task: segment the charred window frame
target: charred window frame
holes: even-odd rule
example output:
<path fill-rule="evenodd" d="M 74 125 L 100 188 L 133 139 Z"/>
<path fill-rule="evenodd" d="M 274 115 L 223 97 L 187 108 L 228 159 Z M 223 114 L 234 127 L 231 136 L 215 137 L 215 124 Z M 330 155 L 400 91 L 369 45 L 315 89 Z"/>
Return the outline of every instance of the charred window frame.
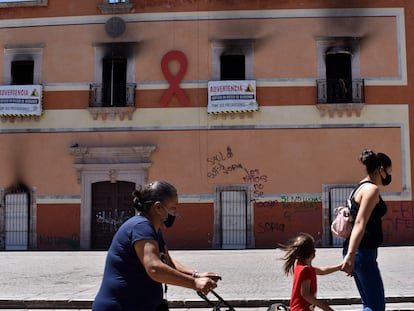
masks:
<path fill-rule="evenodd" d="M 360 37 L 317 37 L 318 57 L 318 64 L 317 91 L 318 95 L 317 102 L 319 104 L 363 103 L 364 99 L 363 90 L 364 85 L 363 80 L 360 75 Z"/>
<path fill-rule="evenodd" d="M 13 84 L 17 85 L 28 84 L 41 84 L 42 78 L 41 76 L 43 44 L 40 44 L 35 47 L 7 46 L 5 46 L 4 53 L 3 82 L 7 85 Z"/>
<path fill-rule="evenodd" d="M 135 106 L 135 92 L 134 53 L 135 43 L 123 43 L 97 44 L 95 47 L 95 74 L 94 82 L 91 86 L 91 90 L 89 106 L 92 107 L 131 107 Z"/>
<path fill-rule="evenodd" d="M 254 55 L 253 50 L 254 44 L 254 40 L 246 39 L 214 39 L 212 42 L 212 80 L 254 80 L 253 63 L 253 59 Z"/>

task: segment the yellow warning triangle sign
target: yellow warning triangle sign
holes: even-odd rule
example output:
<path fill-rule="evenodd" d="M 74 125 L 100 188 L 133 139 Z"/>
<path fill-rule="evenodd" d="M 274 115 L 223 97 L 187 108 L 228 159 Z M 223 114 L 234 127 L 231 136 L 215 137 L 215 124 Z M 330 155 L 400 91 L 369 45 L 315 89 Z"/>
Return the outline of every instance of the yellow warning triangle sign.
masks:
<path fill-rule="evenodd" d="M 31 94 L 32 95 L 30 96 L 39 97 L 39 94 L 36 89 L 34 89 Z"/>
<path fill-rule="evenodd" d="M 248 84 L 248 85 L 245 90 L 245 92 L 254 92 L 254 90 L 251 84 Z"/>

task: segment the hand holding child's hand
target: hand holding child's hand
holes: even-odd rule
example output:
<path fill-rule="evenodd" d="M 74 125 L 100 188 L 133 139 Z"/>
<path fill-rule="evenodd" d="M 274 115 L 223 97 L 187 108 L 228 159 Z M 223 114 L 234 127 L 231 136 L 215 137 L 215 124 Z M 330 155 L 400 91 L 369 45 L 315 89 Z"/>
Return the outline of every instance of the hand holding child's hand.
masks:
<path fill-rule="evenodd" d="M 341 270 L 342 271 L 344 271 L 347 275 L 348 276 L 352 276 L 352 274 L 354 267 L 354 256 L 352 256 L 349 254 L 347 254 L 344 258 L 342 263 Z"/>

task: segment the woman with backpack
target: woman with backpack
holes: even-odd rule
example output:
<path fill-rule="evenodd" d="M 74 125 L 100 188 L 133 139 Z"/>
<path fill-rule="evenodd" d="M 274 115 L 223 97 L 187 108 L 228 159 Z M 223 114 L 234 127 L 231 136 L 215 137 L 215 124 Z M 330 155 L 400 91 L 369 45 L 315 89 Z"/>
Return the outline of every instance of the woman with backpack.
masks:
<path fill-rule="evenodd" d="M 360 184 L 364 182 L 368 184 L 361 188 L 351 201 L 351 214 L 354 220 L 354 224 L 350 237 L 345 240 L 343 251 L 344 258 L 342 264 L 342 270 L 346 272 L 348 276 L 353 276 L 359 292 L 360 293 L 364 311 L 385 311 L 385 299 L 384 288 L 380 272 L 377 261 L 378 248 L 381 244 L 383 240 L 382 223 L 381 218 L 387 213 L 387 207 L 380 195 L 379 186 L 387 186 L 391 181 L 392 163 L 389 157 L 383 153 L 376 153 L 369 149 L 364 149 L 360 157 L 360 161 L 365 165 L 367 174 L 361 181 Z"/>

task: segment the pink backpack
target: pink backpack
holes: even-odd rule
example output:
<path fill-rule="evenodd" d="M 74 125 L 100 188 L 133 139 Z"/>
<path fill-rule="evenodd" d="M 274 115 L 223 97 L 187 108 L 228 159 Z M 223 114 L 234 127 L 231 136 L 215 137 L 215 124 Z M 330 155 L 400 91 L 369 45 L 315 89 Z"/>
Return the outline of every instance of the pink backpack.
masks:
<path fill-rule="evenodd" d="M 346 202 L 345 206 L 340 206 L 335 209 L 335 218 L 331 225 L 331 231 L 334 236 L 345 239 L 349 237 L 351 233 L 353 226 L 353 222 L 354 220 L 351 214 L 351 200 L 354 196 L 362 187 L 368 183 L 373 183 L 369 181 L 364 181 L 357 186 L 351 193 L 349 197 Z"/>

